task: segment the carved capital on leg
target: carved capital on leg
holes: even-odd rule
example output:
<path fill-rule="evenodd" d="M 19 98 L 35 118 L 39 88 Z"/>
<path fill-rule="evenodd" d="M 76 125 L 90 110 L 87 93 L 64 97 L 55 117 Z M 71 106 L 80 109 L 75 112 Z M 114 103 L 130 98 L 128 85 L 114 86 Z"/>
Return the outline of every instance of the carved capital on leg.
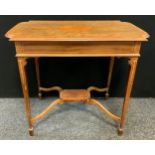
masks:
<path fill-rule="evenodd" d="M 136 64 L 137 64 L 138 58 L 136 57 L 131 57 L 133 58 L 129 58 L 128 62 L 131 67 Z"/>
<path fill-rule="evenodd" d="M 25 57 L 18 57 L 18 62 L 20 63 L 25 67 L 27 64 L 27 58 Z"/>

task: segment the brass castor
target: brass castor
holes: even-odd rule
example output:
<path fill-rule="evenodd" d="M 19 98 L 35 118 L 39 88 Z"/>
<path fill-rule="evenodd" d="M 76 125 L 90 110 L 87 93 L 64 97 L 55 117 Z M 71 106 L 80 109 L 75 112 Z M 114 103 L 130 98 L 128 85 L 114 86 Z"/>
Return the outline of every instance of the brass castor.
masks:
<path fill-rule="evenodd" d="M 107 91 L 105 94 L 105 99 L 108 99 L 109 97 L 109 93 Z"/>
<path fill-rule="evenodd" d="M 118 135 L 121 136 L 122 136 L 124 132 L 123 129 L 119 128 L 118 129 Z"/>
<path fill-rule="evenodd" d="M 38 94 L 39 99 L 42 99 L 42 93 L 40 91 Z"/>
<path fill-rule="evenodd" d="M 30 128 L 29 130 L 29 134 L 30 136 L 34 136 L 34 132 L 33 128 Z"/>

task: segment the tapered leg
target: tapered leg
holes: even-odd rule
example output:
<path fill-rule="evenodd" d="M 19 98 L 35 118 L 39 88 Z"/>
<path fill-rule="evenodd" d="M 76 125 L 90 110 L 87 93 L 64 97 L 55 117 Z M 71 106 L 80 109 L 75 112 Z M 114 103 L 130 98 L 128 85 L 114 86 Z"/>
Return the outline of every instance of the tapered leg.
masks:
<path fill-rule="evenodd" d="M 109 91 L 111 82 L 113 69 L 114 63 L 114 57 L 111 57 L 110 60 L 109 67 L 109 71 L 107 83 L 107 90 L 105 94 L 106 100 L 109 96 Z"/>
<path fill-rule="evenodd" d="M 41 86 L 40 79 L 40 75 L 39 62 L 39 58 L 35 58 L 35 64 L 36 74 L 38 87 L 38 96 L 41 100 L 42 96 L 42 93 L 40 89 L 40 84 Z"/>
<path fill-rule="evenodd" d="M 129 100 L 132 88 L 135 75 L 136 69 L 138 58 L 134 57 L 132 58 L 130 58 L 129 63 L 130 67 L 129 72 L 128 79 L 127 83 L 125 96 L 123 106 L 121 120 L 120 126 L 118 130 L 118 134 L 120 135 L 124 134 L 123 133 L 124 124 L 125 120 L 128 107 Z"/>
<path fill-rule="evenodd" d="M 26 75 L 25 67 L 27 63 L 25 58 L 16 58 L 18 59 L 18 63 L 20 75 L 22 88 L 24 97 L 26 111 L 26 115 L 28 120 L 29 128 L 29 133 L 32 137 L 33 135 L 33 127 L 31 121 L 31 113 L 30 104 L 28 92 L 28 87 Z"/>

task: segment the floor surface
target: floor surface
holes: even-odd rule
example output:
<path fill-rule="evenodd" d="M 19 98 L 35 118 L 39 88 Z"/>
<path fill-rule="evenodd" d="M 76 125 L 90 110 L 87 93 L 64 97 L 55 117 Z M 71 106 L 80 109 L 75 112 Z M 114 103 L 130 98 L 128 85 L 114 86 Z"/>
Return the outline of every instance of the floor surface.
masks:
<path fill-rule="evenodd" d="M 74 139 L 83 140 L 87 139 L 90 140 L 102 140 L 107 139 L 120 140 L 127 139 L 131 140 L 138 139 L 155 139 L 155 99 L 151 98 L 141 98 L 139 99 L 135 98 L 131 98 L 129 108 L 125 125 L 125 132 L 123 136 L 118 136 L 116 131 L 117 131 L 118 124 L 112 120 L 99 110 L 96 106 L 90 105 L 85 104 L 81 102 L 66 103 L 63 105 L 58 105 L 54 107 L 54 109 L 49 112 L 48 115 L 34 125 L 34 131 L 35 135 L 33 137 L 29 136 L 27 131 L 28 127 L 27 122 L 25 115 L 24 102 L 22 98 L 0 98 L 0 139 L 9 139 L 22 140 L 31 139 L 29 140 L 38 139 L 49 139 L 53 140 L 62 139 L 70 140 Z M 110 98 L 106 100 L 98 98 L 106 107 L 114 113 L 120 115 L 121 113 L 121 108 L 123 100 L 122 98 Z M 37 114 L 49 104 L 55 98 L 47 98 L 40 100 L 36 98 L 31 98 L 31 104 L 33 117 Z"/>

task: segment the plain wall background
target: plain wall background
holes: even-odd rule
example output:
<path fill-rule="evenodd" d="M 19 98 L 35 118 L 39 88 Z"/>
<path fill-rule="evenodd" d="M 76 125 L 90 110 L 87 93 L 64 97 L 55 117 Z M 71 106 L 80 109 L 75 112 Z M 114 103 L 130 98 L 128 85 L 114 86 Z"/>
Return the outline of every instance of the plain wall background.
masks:
<path fill-rule="evenodd" d="M 141 57 L 140 57 L 137 70 L 133 89 L 132 96 L 137 97 L 155 97 L 155 42 L 155 16 L 100 16 L 102 15 L 96 16 L 42 16 L 18 16 L 0 16 L 0 97 L 21 97 L 22 95 L 18 70 L 17 62 L 15 56 L 15 50 L 14 43 L 9 41 L 4 35 L 8 30 L 16 24 L 20 22 L 31 20 L 96 20 L 119 20 L 131 22 L 136 25 L 143 29 L 151 35 L 149 42 L 143 42 L 141 50 Z M 109 58 L 42 58 L 40 61 L 41 77 L 43 86 L 50 86 L 59 85 L 64 88 L 86 88 L 90 85 L 95 85 L 99 87 L 103 87 L 106 86 L 106 81 L 108 70 L 108 66 Z M 125 86 L 127 78 L 128 66 L 128 62 L 126 58 L 122 58 L 120 59 L 116 59 L 114 69 L 111 87 L 111 91 L 110 92 L 111 96 L 117 96 L 119 97 L 124 95 Z M 34 63 L 33 59 L 30 59 L 27 68 L 27 72 L 29 84 L 30 96 L 36 96 L 37 92 L 36 77 L 34 67 Z M 96 96 L 102 96 L 103 94 L 99 93 L 95 93 Z M 48 95 L 52 95 L 51 93 Z"/>

